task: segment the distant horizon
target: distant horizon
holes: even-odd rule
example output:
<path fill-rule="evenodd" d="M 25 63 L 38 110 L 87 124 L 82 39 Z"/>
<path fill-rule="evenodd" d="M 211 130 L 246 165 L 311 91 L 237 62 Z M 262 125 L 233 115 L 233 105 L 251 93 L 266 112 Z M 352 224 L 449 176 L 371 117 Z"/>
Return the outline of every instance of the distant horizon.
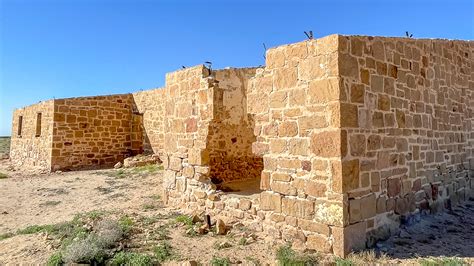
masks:
<path fill-rule="evenodd" d="M 415 39 L 439 39 L 472 41 L 474 37 L 474 3 L 468 0 L 440 1 L 410 1 L 406 0 L 383 3 L 378 1 L 364 0 L 358 2 L 344 1 L 273 1 L 203 1 L 198 3 L 190 1 L 173 1 L 123 0 L 119 1 L 99 0 L 73 0 L 66 2 L 51 0 L 37 0 L 13 1 L 0 1 L 0 87 L 0 136 L 10 136 L 12 113 L 14 109 L 52 99 L 129 93 L 163 87 L 166 73 L 173 72 L 184 66 L 196 66 L 212 60 L 214 69 L 229 67 L 253 67 L 264 65 L 264 45 L 269 48 L 305 40 L 304 31 L 312 30 L 317 38 L 333 34 L 394 37 L 404 37 L 406 31 L 413 33 Z"/>

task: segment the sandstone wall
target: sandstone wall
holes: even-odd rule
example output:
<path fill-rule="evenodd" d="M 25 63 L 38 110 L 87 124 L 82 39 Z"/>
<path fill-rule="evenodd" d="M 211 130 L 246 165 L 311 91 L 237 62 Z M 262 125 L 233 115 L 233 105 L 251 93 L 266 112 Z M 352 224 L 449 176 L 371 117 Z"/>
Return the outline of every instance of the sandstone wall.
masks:
<path fill-rule="evenodd" d="M 275 48 L 267 51 L 267 60 L 265 69 L 259 71 L 253 81 L 248 94 L 249 113 L 255 114 L 257 141 L 254 145 L 254 153 L 263 155 L 264 165 L 261 181 L 261 188 L 266 191 L 261 193 L 259 209 L 271 212 L 266 219 L 275 222 L 274 227 L 280 229 L 283 238 L 292 241 L 297 245 L 324 252 L 332 252 L 336 247 L 342 234 L 336 229 L 344 226 L 344 210 L 341 186 L 341 159 L 343 139 L 341 134 L 340 125 L 338 62 L 338 39 L 336 35 Z"/>
<path fill-rule="evenodd" d="M 166 74 L 164 125 L 164 137 L 163 164 L 165 169 L 164 178 L 164 186 L 166 193 L 168 204 L 175 205 L 190 201 L 194 187 L 205 186 L 203 182 L 208 181 L 209 171 L 209 153 L 206 149 L 209 124 L 213 117 L 213 109 L 214 91 L 213 86 L 214 80 L 209 78 L 209 70 L 202 65 Z"/>
<path fill-rule="evenodd" d="M 53 129 L 53 123 L 54 101 L 50 100 L 22 108 L 14 110 L 13 117 L 10 157 L 12 162 L 18 166 L 30 168 L 37 168 L 41 170 L 49 171 L 51 167 L 51 153 Z M 37 136 L 37 123 L 38 113 L 41 113 L 41 127 L 40 134 Z M 21 135 L 18 135 L 19 119 L 22 115 L 22 123 Z"/>
<path fill-rule="evenodd" d="M 52 170 L 82 168 L 92 166 L 110 166 L 119 161 L 123 161 L 124 157 L 132 155 L 136 152 L 132 148 L 131 136 L 132 126 L 132 106 L 133 102 L 131 94 L 126 94 L 122 95 L 117 95 L 75 98 L 62 99 L 54 100 L 54 122 L 52 150 Z"/>
<path fill-rule="evenodd" d="M 133 112 L 137 115 L 142 115 L 143 137 L 143 148 L 146 153 L 153 153 L 158 154 L 162 152 L 164 148 L 164 108 L 165 88 L 159 88 L 157 89 L 147 90 L 133 93 Z"/>
<path fill-rule="evenodd" d="M 207 138 L 210 161 L 210 175 L 214 180 L 215 183 L 223 183 L 248 179 L 259 179 L 263 166 L 263 161 L 261 157 L 255 156 L 252 152 L 252 143 L 256 141 L 256 137 L 253 130 L 254 124 L 253 117 L 247 113 L 247 92 L 248 80 L 255 75 L 256 68 L 250 68 L 246 69 L 227 69 L 214 71 L 214 75 L 217 82 L 214 88 L 214 113 L 213 118 L 209 126 L 208 138 Z"/>
<path fill-rule="evenodd" d="M 474 106 L 474 43 L 463 41 L 433 40 L 417 40 L 402 38 L 361 37 L 357 36 L 339 37 L 339 64 L 341 80 L 341 126 L 348 139 L 347 152 L 343 155 L 344 191 L 348 198 L 350 227 L 372 231 L 368 237 L 380 237 L 389 232 L 388 224 L 409 219 L 410 215 L 426 209 L 433 211 L 444 206 L 448 207 L 466 198 L 468 192 L 473 188 L 474 150 L 473 116 Z"/>

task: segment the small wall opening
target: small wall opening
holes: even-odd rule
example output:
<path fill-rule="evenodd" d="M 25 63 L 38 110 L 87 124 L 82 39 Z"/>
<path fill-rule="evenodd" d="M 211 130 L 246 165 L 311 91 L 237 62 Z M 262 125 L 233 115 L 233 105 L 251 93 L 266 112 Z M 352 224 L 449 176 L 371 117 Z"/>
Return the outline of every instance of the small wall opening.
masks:
<path fill-rule="evenodd" d="M 23 119 L 23 116 L 19 116 L 18 121 L 17 135 L 20 137 L 22 136 Z"/>
<path fill-rule="evenodd" d="M 41 135 L 42 119 L 42 113 L 37 113 L 36 122 L 36 131 L 35 135 L 36 137 L 40 137 Z"/>

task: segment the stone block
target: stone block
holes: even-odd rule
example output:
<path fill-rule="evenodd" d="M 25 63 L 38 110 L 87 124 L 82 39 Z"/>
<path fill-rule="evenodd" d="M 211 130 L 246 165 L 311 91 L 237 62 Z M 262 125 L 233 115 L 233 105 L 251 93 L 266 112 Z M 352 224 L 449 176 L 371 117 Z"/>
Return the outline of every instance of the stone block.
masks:
<path fill-rule="evenodd" d="M 331 245 L 328 237 L 322 235 L 316 234 L 309 234 L 307 237 L 306 243 L 306 247 L 309 249 L 315 250 L 319 252 L 326 253 L 327 253 L 331 252 Z"/>
<path fill-rule="evenodd" d="M 309 179 L 306 183 L 305 192 L 307 195 L 318 198 L 319 197 L 325 197 L 327 189 L 326 186 L 327 185 L 323 183 L 310 180 Z"/>
<path fill-rule="evenodd" d="M 325 79 L 315 80 L 310 82 L 309 85 L 308 92 L 309 102 L 315 104 L 324 104 L 332 101 L 336 101 L 340 99 L 340 80 L 337 78 L 327 78 Z"/>
<path fill-rule="evenodd" d="M 359 162 L 358 158 L 353 160 L 348 160 L 342 161 L 342 191 L 345 192 L 359 187 Z"/>
<path fill-rule="evenodd" d="M 365 94 L 365 90 L 364 85 L 360 84 L 353 84 L 351 85 L 350 94 L 350 99 L 352 103 L 364 103 Z"/>
<path fill-rule="evenodd" d="M 360 221 L 361 221 L 362 217 L 361 210 L 361 200 L 359 199 L 352 199 L 350 200 L 349 201 L 349 222 L 352 223 L 356 223 Z"/>
<path fill-rule="evenodd" d="M 341 132 L 338 130 L 334 130 L 332 131 L 325 131 L 321 132 L 313 133 L 311 137 L 310 148 L 313 153 L 317 156 L 324 157 L 335 157 L 341 155 Z"/>
<path fill-rule="evenodd" d="M 368 196 L 361 198 L 361 211 L 362 219 L 368 219 L 374 217 L 376 214 L 376 198 L 374 193 L 373 193 Z"/>
<path fill-rule="evenodd" d="M 283 214 L 289 215 L 298 218 L 308 219 L 312 219 L 315 213 L 314 210 L 314 202 L 309 200 L 290 197 L 284 197 L 282 200 L 281 210 Z"/>
<path fill-rule="evenodd" d="M 281 137 L 293 137 L 297 135 L 298 135 L 298 127 L 296 122 L 294 121 L 283 121 L 278 127 L 278 136 Z"/>
<path fill-rule="evenodd" d="M 308 155 L 309 149 L 309 140 L 307 139 L 293 138 L 295 139 L 290 139 L 288 147 L 289 147 L 289 153 L 292 155 L 299 155 L 303 156 Z"/>
<path fill-rule="evenodd" d="M 278 213 L 281 212 L 281 198 L 282 198 L 280 194 L 265 191 L 260 193 L 260 208 L 263 210 L 274 211 Z"/>
<path fill-rule="evenodd" d="M 355 135 L 351 135 L 349 138 L 349 140 L 350 152 L 352 156 L 362 156 L 365 154 L 366 146 L 366 140 L 365 135 L 359 134 Z"/>
<path fill-rule="evenodd" d="M 337 227 L 335 226 L 331 227 L 332 235 L 334 239 L 333 244 L 333 253 L 338 256 L 342 257 L 346 257 L 349 253 L 365 249 L 366 245 L 366 237 L 367 223 L 365 221 L 344 227 Z"/>

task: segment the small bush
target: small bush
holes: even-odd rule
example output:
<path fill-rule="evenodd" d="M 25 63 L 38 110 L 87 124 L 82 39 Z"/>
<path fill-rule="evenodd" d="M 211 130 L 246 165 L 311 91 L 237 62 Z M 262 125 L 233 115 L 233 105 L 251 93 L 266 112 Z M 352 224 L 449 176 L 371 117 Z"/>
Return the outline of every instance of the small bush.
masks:
<path fill-rule="evenodd" d="M 22 235 L 29 234 L 33 234 L 41 232 L 47 232 L 49 233 L 53 231 L 53 225 L 32 225 L 22 229 L 18 230 L 17 233 L 18 234 Z"/>
<path fill-rule="evenodd" d="M 121 228 L 124 234 L 128 234 L 131 230 L 134 224 L 134 222 L 130 217 L 126 216 L 122 216 L 119 221 L 120 228 Z"/>
<path fill-rule="evenodd" d="M 47 265 L 48 266 L 58 266 L 63 264 L 62 254 L 59 252 L 53 254 L 48 258 Z"/>
<path fill-rule="evenodd" d="M 8 175 L 0 172 L 0 179 L 5 179 L 9 177 Z"/>
<path fill-rule="evenodd" d="M 211 265 L 216 266 L 229 266 L 231 264 L 230 259 L 226 257 L 226 258 L 219 257 L 213 256 L 213 257 L 210 262 Z"/>
<path fill-rule="evenodd" d="M 101 245 L 98 247 L 104 248 L 108 248 L 114 246 L 123 236 L 123 230 L 122 230 L 120 225 L 117 221 L 111 220 L 101 220 L 97 225 L 95 229 L 95 230 L 97 237 L 98 244 Z"/>
<path fill-rule="evenodd" d="M 289 244 L 287 245 L 281 246 L 277 251 L 276 255 L 277 259 L 278 260 L 280 265 L 304 266 L 305 265 L 314 265 L 318 264 L 318 261 L 316 257 L 305 255 L 300 255 L 296 253 L 293 249 L 292 250 Z"/>
<path fill-rule="evenodd" d="M 192 218 L 190 216 L 184 215 L 180 215 L 176 217 L 175 220 L 178 223 L 183 223 L 184 225 L 191 226 L 193 225 Z"/>
<path fill-rule="evenodd" d="M 14 236 L 14 234 L 12 233 L 3 233 L 5 234 L 0 234 L 0 241 Z"/>
<path fill-rule="evenodd" d="M 171 258 L 173 254 L 172 251 L 172 246 L 167 242 L 162 242 L 164 243 L 160 244 L 154 248 L 154 253 L 155 257 L 159 262 L 163 262 Z"/>
<path fill-rule="evenodd" d="M 102 245 L 95 235 L 89 235 L 87 238 L 80 240 L 72 242 L 69 246 L 67 246 L 64 252 L 64 261 L 67 263 L 90 263 L 90 264 L 103 262 L 106 256 L 105 251 L 101 248 L 101 244 Z"/>
<path fill-rule="evenodd" d="M 239 239 L 239 245 L 245 246 L 246 244 L 247 246 L 247 239 L 244 237 L 243 237 Z"/>
<path fill-rule="evenodd" d="M 145 254 L 134 253 L 128 252 L 120 252 L 115 254 L 113 258 L 109 261 L 110 265 L 115 266 L 121 265 L 130 266 L 143 266 L 152 265 L 152 258 L 149 256 Z"/>
<path fill-rule="evenodd" d="M 82 216 L 84 216 L 92 220 L 97 220 L 102 219 L 105 214 L 105 212 L 103 211 L 96 210 L 80 215 L 78 215 L 78 219 L 79 218 Z"/>

